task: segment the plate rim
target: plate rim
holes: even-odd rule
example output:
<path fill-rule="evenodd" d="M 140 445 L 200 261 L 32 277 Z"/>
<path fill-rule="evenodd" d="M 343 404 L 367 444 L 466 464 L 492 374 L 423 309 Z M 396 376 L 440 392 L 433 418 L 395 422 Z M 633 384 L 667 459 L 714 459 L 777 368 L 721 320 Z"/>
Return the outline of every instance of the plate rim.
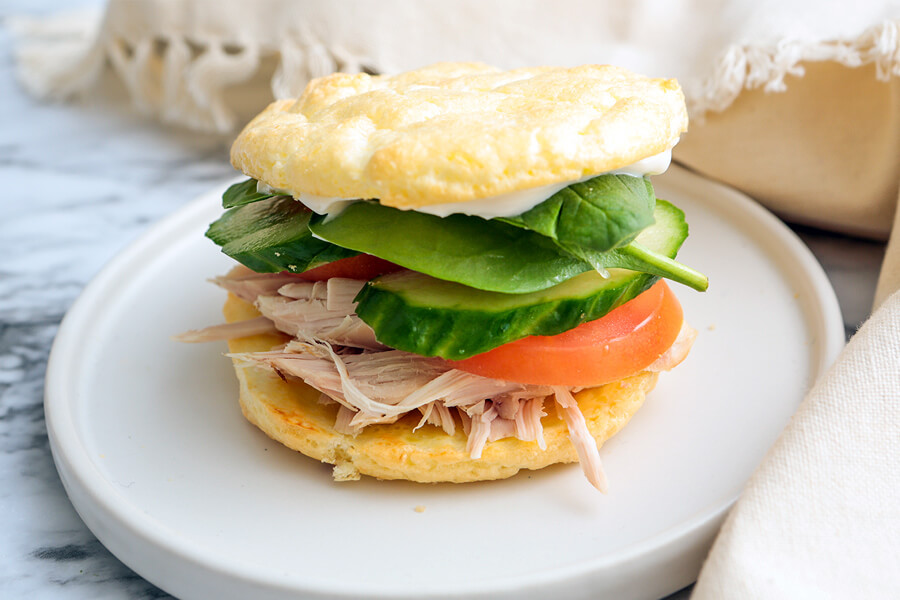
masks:
<path fill-rule="evenodd" d="M 256 570 L 233 560 L 228 564 L 206 555 L 196 542 L 175 536 L 129 502 L 114 502 L 121 497 L 96 466 L 81 441 L 67 401 L 69 382 L 77 379 L 79 331 L 108 288 L 120 277 L 122 271 L 162 238 L 181 239 L 185 230 L 195 230 L 196 222 L 227 185 L 240 177 L 218 184 L 152 226 L 111 259 L 87 285 L 63 318 L 50 352 L 45 379 L 44 410 L 53 459 L 71 503 L 93 533 L 117 558 L 141 575 L 169 592 L 181 587 L 173 570 L 171 582 L 158 575 L 167 558 L 191 569 L 205 569 L 211 575 L 275 595 L 303 593 L 325 598 L 369 596 L 386 597 L 423 597 L 422 593 L 343 582 L 298 587 L 296 577 L 262 578 Z M 831 364 L 844 345 L 844 325 L 835 292 L 817 259 L 796 234 L 764 207 L 738 191 L 675 165 L 666 174 L 665 186 L 682 189 L 705 188 L 729 200 L 715 207 L 729 214 L 742 213 L 752 217 L 766 233 L 791 250 L 791 257 L 799 264 L 814 295 L 807 307 L 816 306 L 817 314 L 807 314 L 808 323 L 824 332 L 826 338 L 813 347 L 819 355 L 811 365 L 813 382 Z M 660 554 L 693 533 L 715 531 L 739 494 L 722 503 L 716 501 L 685 521 L 628 546 L 613 556 L 604 555 L 538 572 L 526 582 L 509 577 L 468 585 L 459 585 L 442 593 L 449 598 L 533 590 L 572 579 L 586 579 L 643 555 Z M 131 538 L 130 544 L 149 544 L 152 548 L 135 547 L 132 553 L 120 538 Z"/>

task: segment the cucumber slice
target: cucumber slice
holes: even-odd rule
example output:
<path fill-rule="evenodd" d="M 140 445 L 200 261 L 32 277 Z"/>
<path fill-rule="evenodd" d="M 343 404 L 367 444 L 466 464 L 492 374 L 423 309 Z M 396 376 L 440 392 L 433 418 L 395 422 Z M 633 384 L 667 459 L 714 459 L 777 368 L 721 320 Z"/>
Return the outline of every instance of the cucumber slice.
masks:
<path fill-rule="evenodd" d="M 437 356 L 448 359 L 463 359 L 530 335 L 555 335 L 602 316 L 649 288 L 659 277 L 650 274 L 622 269 L 610 269 L 608 279 L 595 272 L 583 273 L 545 290 L 524 294 L 510 294 L 480 290 L 410 271 L 385 275 L 368 282 L 357 297 L 357 315 L 373 328 L 379 341 L 391 347 L 425 356 Z M 652 251 L 673 258 L 689 233 L 681 210 L 667 202 L 658 199 L 654 213 L 656 223 L 644 230 L 635 241 Z"/>
<path fill-rule="evenodd" d="M 340 247 L 313 237 L 308 227 L 312 212 L 299 202 L 288 197 L 278 196 L 231 208 L 208 228 L 206 236 L 222 248 L 222 252 L 257 272 L 278 272 L 286 270 L 297 273 L 337 260 L 358 254 L 358 252 Z"/>

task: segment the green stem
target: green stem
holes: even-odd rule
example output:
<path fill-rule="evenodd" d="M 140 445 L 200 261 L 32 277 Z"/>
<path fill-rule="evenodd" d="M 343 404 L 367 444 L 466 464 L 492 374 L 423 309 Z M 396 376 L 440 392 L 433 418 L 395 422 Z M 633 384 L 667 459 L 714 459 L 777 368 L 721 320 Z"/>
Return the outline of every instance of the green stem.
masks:
<path fill-rule="evenodd" d="M 708 287 L 708 278 L 701 273 L 661 254 L 655 252 L 634 242 L 619 248 L 614 251 L 623 259 L 620 263 L 607 265 L 640 271 L 663 277 L 688 286 L 699 291 L 705 291 Z"/>

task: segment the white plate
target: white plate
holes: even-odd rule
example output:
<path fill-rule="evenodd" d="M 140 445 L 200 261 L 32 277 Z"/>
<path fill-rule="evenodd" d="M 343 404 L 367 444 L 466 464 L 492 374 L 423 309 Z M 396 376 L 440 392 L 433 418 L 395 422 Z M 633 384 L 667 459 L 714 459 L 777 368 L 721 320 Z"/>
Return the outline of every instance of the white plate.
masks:
<path fill-rule="evenodd" d="M 489 597 L 494 598 L 589 597 L 654 598 L 691 583 L 728 507 L 789 418 L 814 378 L 833 360 L 843 343 L 843 327 L 833 290 L 813 256 L 780 221 L 742 195 L 674 167 L 655 181 L 658 193 L 685 209 L 692 232 L 679 258 L 709 275 L 711 286 L 706 294 L 678 288 L 688 320 L 701 332 L 691 355 L 675 372 L 667 373 L 628 427 L 601 449 L 611 493 L 602 496 L 587 484 L 577 466 L 559 466 L 492 483 L 424 485 L 370 480 L 334 484 L 328 467 L 279 446 L 243 420 L 236 402 L 237 385 L 222 345 L 183 345 L 170 341 L 169 335 L 219 321 L 223 294 L 204 279 L 227 270 L 230 262 L 202 235 L 207 223 L 219 216 L 219 188 L 159 224 L 110 263 L 85 290 L 63 322 L 53 348 L 47 375 L 45 410 L 54 459 L 70 499 L 87 525 L 118 558 L 156 585 L 181 598 Z"/>

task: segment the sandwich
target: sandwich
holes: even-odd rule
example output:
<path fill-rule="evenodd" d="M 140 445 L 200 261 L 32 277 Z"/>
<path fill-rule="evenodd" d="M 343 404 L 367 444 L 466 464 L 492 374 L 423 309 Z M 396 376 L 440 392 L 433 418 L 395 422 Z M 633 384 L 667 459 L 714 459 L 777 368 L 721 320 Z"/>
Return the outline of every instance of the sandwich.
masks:
<path fill-rule="evenodd" d="M 577 461 L 593 486 L 607 490 L 598 448 L 625 425 L 654 386 L 659 372 L 674 368 L 687 354 L 695 336 L 666 280 L 704 291 L 707 277 L 673 259 L 688 233 L 683 211 L 656 196 L 648 176 L 664 171 L 687 121 L 683 95 L 675 79 L 650 79 L 613 66 L 545 67 L 503 71 L 479 63 L 442 63 L 397 75 L 335 74 L 312 81 L 299 98 L 275 101 L 247 125 L 231 147 L 231 163 L 248 178 L 223 194 L 224 213 L 205 234 L 240 265 L 214 281 L 229 292 L 224 311 L 227 323 L 182 335 L 183 341 L 227 340 L 240 385 L 240 405 L 246 418 L 278 442 L 332 466 L 335 480 L 359 479 L 360 475 L 423 482 L 465 482 L 506 478 L 521 470 Z"/>

